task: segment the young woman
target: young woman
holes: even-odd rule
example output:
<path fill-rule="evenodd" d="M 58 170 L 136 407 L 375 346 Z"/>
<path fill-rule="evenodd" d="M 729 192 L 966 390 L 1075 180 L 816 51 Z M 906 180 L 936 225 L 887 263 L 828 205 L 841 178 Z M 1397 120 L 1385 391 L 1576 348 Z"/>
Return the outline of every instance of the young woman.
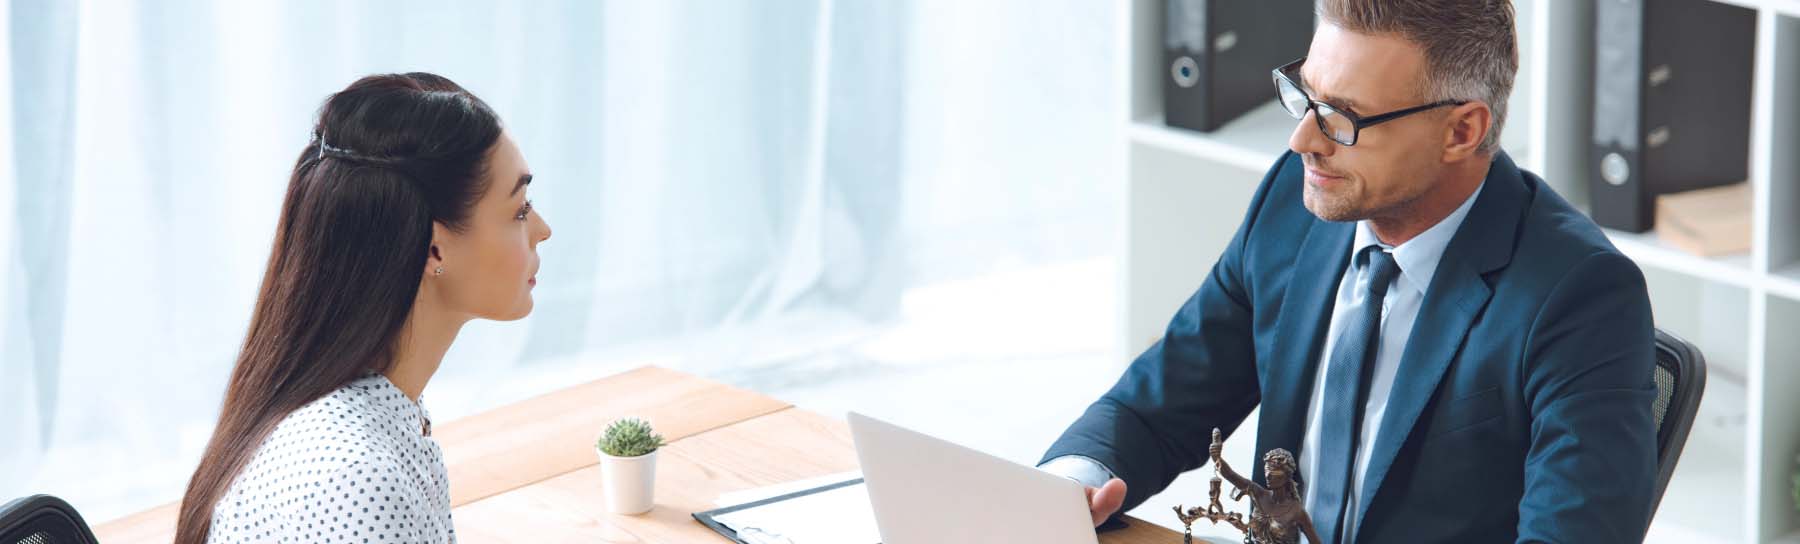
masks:
<path fill-rule="evenodd" d="M 245 340 L 225 394 L 220 420 L 180 505 L 177 543 L 260 541 L 328 542 L 455 541 L 446 471 L 419 397 L 463 324 L 474 318 L 514 321 L 530 313 L 538 260 L 535 247 L 552 233 L 525 197 L 531 176 L 522 155 L 487 104 L 444 77 L 422 73 L 367 76 L 328 98 L 320 111 L 312 142 L 303 149 L 291 175 L 265 276 Z"/>

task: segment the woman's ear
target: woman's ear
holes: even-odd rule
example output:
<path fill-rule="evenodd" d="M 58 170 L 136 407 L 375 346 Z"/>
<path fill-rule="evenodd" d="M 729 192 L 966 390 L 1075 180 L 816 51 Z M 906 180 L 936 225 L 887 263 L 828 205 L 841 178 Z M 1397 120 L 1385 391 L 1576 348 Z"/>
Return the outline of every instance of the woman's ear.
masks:
<path fill-rule="evenodd" d="M 428 253 L 425 274 L 431 277 L 439 277 L 446 273 L 444 247 L 450 236 L 449 230 L 441 223 L 434 221 L 432 225 L 432 233 Z"/>

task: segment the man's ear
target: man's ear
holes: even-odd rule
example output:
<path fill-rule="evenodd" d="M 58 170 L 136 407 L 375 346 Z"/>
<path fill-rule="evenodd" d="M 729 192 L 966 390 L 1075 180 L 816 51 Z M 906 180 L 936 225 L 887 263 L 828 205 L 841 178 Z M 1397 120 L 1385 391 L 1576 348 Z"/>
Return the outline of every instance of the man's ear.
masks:
<path fill-rule="evenodd" d="M 1444 139 L 1443 161 L 1447 163 L 1458 162 L 1480 153 L 1480 147 L 1493 123 L 1492 111 L 1485 102 L 1471 101 L 1454 107 L 1450 111 Z"/>

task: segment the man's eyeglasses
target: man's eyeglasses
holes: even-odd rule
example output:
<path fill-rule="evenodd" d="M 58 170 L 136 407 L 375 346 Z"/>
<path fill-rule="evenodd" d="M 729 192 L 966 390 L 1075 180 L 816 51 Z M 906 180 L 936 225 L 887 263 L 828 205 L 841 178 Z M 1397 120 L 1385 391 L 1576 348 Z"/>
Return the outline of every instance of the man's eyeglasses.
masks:
<path fill-rule="evenodd" d="M 1304 119 L 1307 112 L 1312 111 L 1319 129 L 1331 140 L 1343 146 L 1354 146 L 1362 129 L 1420 112 L 1444 106 L 1466 104 L 1468 100 L 1446 100 L 1367 117 L 1362 117 L 1324 102 L 1312 100 L 1299 83 L 1299 70 L 1307 57 L 1302 57 L 1273 70 L 1273 77 L 1282 107 L 1296 119 Z"/>

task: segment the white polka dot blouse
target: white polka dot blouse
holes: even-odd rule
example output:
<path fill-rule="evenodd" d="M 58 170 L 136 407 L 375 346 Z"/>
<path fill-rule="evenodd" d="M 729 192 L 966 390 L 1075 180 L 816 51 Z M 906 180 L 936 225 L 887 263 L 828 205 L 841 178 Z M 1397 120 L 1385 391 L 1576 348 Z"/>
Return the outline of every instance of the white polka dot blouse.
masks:
<path fill-rule="evenodd" d="M 369 543 L 455 542 L 446 470 L 438 443 L 428 436 L 429 414 L 381 375 L 373 373 L 294 411 L 280 422 L 215 507 L 208 542 L 334 542 Z"/>

